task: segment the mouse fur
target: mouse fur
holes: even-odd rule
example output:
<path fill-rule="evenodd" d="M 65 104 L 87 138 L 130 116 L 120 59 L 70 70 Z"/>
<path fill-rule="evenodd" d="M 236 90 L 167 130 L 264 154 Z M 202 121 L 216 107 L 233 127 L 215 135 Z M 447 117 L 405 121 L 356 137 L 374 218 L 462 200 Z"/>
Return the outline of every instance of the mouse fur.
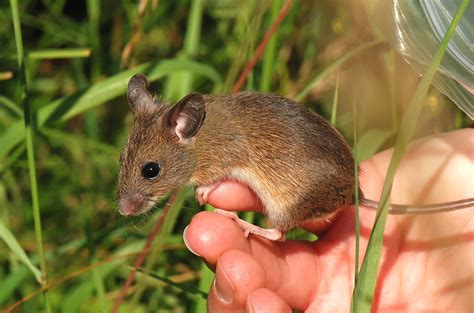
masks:
<path fill-rule="evenodd" d="M 185 184 L 190 184 L 196 187 L 212 185 L 222 180 L 236 180 L 250 187 L 260 199 L 270 222 L 283 231 L 288 231 L 305 221 L 326 218 L 339 209 L 354 203 L 354 162 L 350 148 L 337 130 L 323 118 L 305 107 L 284 97 L 258 92 L 243 92 L 231 95 L 208 95 L 192 94 L 187 96 L 172 107 L 154 100 L 147 90 L 148 83 L 143 75 L 139 74 L 130 79 L 128 97 L 135 118 L 133 127 L 121 155 L 118 189 L 119 204 L 122 214 L 140 214 L 146 212 L 165 194 Z M 155 180 L 144 179 L 141 174 L 142 167 L 149 161 L 160 163 L 161 173 Z"/>

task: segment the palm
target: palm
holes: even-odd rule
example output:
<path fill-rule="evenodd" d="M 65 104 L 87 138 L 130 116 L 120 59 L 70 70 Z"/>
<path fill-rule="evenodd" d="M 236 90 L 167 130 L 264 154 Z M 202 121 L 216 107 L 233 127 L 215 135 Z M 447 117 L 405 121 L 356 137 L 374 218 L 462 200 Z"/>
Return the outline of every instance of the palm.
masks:
<path fill-rule="evenodd" d="M 203 212 L 195 217 L 184 235 L 189 246 L 205 259 L 216 272 L 216 281 L 209 294 L 210 311 L 225 312 L 243 311 L 251 306 L 254 312 L 289 312 L 289 307 L 309 312 L 348 312 L 352 295 L 355 251 L 355 211 L 351 208 L 341 213 L 320 240 L 313 242 L 296 241 L 272 242 L 253 236 L 246 239 L 238 226 L 231 220 L 215 213 Z M 470 209 L 455 212 L 422 216 L 389 216 L 385 233 L 384 249 L 375 299 L 373 307 L 382 312 L 390 311 L 411 312 L 415 311 L 468 312 L 473 311 L 472 296 L 473 292 L 472 279 L 474 221 L 472 213 Z M 410 149 L 406 161 L 402 165 L 395 181 L 392 198 L 394 202 L 412 203 L 416 201 L 430 203 L 472 197 L 473 157 L 472 145 L 473 135 L 472 129 L 446 134 L 441 140 L 447 143 L 445 153 L 440 153 L 440 137 L 434 137 L 417 144 L 424 149 Z M 224 183 L 210 198 L 210 202 L 222 208 L 229 209 L 226 204 L 230 203 L 232 209 L 251 208 L 255 201 L 246 189 L 232 183 Z M 388 152 L 377 156 L 362 166 L 361 184 L 368 198 L 376 198 L 380 190 L 383 175 L 388 161 Z M 419 161 L 425 155 L 434 156 L 429 150 L 431 146 L 438 151 L 437 158 L 430 158 L 430 171 L 437 169 L 436 177 L 417 171 L 417 187 L 400 184 L 411 176 L 408 164 Z M 363 255 L 375 213 L 361 208 L 361 255 Z M 232 195 L 242 200 L 234 203 L 220 197 L 228 194 L 226 188 L 232 189 Z M 463 167 L 463 176 L 455 175 L 454 183 L 449 177 Z M 306 225 L 309 230 L 320 229 L 320 225 Z M 423 198 L 415 192 L 425 188 Z"/>

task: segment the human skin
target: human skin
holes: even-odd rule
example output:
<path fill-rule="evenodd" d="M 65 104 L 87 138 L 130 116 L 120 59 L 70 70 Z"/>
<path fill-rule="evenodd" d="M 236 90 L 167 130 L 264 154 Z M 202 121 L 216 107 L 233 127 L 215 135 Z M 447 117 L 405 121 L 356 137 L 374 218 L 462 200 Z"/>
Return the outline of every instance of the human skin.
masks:
<path fill-rule="evenodd" d="M 234 221 L 221 215 L 210 212 L 201 212 L 194 217 L 184 233 L 185 242 L 190 250 L 201 257 L 216 273 L 208 298 L 208 312 L 238 312 L 269 313 L 290 312 L 293 308 L 305 312 L 349 312 L 354 278 L 355 250 L 355 208 L 344 208 L 329 224 L 307 223 L 305 228 L 322 236 L 316 242 L 288 240 L 284 242 L 273 242 L 251 235 L 247 239 Z M 452 212 L 428 215 L 388 215 L 381 261 L 372 312 L 474 312 L 474 220 L 473 207 Z M 425 204 L 451 201 L 474 197 L 474 129 L 464 129 L 421 139 L 410 144 L 396 174 L 392 191 L 392 202 Z M 251 190 L 235 182 L 228 181 L 223 183 L 210 194 L 208 202 L 216 207 L 232 211 L 261 210 L 261 206 Z M 361 164 L 360 183 L 367 199 L 379 198 L 392 150 L 387 150 L 376 155 Z M 360 208 L 361 238 L 360 263 L 363 257 L 376 212 Z"/>

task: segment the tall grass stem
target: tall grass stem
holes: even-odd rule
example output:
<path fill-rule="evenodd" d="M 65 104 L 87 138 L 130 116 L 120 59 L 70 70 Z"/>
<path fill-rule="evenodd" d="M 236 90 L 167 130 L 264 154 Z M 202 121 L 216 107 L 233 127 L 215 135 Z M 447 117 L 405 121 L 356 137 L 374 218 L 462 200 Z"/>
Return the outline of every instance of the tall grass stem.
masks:
<path fill-rule="evenodd" d="M 90 43 L 92 47 L 93 52 L 91 66 L 91 76 L 94 81 L 98 77 L 99 77 L 101 70 L 100 66 L 101 62 L 101 54 L 100 31 L 100 7 L 101 1 L 93 0 L 87 0 L 87 7 L 89 22 L 88 24 L 89 28 L 89 37 Z"/>
<path fill-rule="evenodd" d="M 201 34 L 201 27 L 203 8 L 203 0 L 193 0 L 191 6 L 190 13 L 188 21 L 184 45 L 184 53 L 186 58 L 190 59 L 194 58 L 197 53 L 198 52 Z M 183 95 L 191 91 L 192 89 L 193 77 L 192 73 L 186 72 L 188 73 L 182 73 L 182 78 L 180 86 L 181 89 L 180 92 Z"/>
<path fill-rule="evenodd" d="M 60 59 L 81 58 L 85 58 L 91 55 L 91 48 L 74 48 L 72 49 L 46 49 L 31 51 L 28 54 L 28 58 L 32 60 L 53 59 Z"/>
<path fill-rule="evenodd" d="M 338 98 L 339 92 L 339 79 L 340 77 L 338 72 L 336 83 L 336 87 L 335 87 L 333 103 L 331 115 L 331 124 L 334 126 L 336 126 L 337 118 Z M 354 135 L 355 137 L 355 132 Z"/>
<path fill-rule="evenodd" d="M 354 270 L 354 286 L 356 286 L 358 282 L 359 270 L 360 239 L 359 199 L 359 147 L 357 133 L 358 135 L 358 117 L 357 102 L 354 102 L 353 107 L 353 113 L 354 127 L 353 131 L 354 135 L 354 146 L 353 150 L 354 160 L 355 193 L 354 205 L 355 211 L 355 247 Z M 355 287 L 353 290 L 353 298 L 358 296 L 354 294 L 358 291 Z M 355 312 L 354 306 L 352 302 L 351 305 L 351 312 Z"/>
<path fill-rule="evenodd" d="M 0 95 L 0 106 L 3 106 L 12 112 L 18 117 L 22 117 L 23 113 L 21 109 L 11 100 L 4 96 Z"/>
<path fill-rule="evenodd" d="M 42 278 L 42 285 L 47 285 L 47 270 L 44 252 L 42 233 L 41 219 L 35 162 L 34 139 L 34 135 L 28 94 L 27 77 L 24 55 L 21 27 L 17 0 L 10 0 L 14 28 L 19 74 L 19 80 L 21 99 L 23 106 L 26 145 L 30 183 L 32 202 L 33 215 L 40 267 Z M 48 294 L 45 290 L 43 293 L 45 304 L 45 310 L 49 313 L 52 311 Z"/>
<path fill-rule="evenodd" d="M 270 91 L 272 78 L 275 66 L 274 62 L 276 53 L 277 36 L 276 32 L 271 38 L 265 51 L 263 58 L 262 76 L 260 86 L 260 90 L 266 92 Z M 281 0 L 277 0 L 272 2 L 271 15 L 271 21 L 273 21 L 277 18 L 279 10 L 281 6 Z"/>

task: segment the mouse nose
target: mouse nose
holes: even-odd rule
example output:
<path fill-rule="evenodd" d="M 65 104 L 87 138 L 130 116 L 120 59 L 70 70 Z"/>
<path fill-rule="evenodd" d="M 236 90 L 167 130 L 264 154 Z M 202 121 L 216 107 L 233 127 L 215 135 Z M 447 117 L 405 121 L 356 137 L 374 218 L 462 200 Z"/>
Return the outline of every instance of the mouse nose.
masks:
<path fill-rule="evenodd" d="M 142 212 L 143 208 L 147 201 L 146 197 L 138 193 L 134 193 L 136 194 L 129 195 L 124 197 L 119 200 L 119 213 L 125 216 L 134 215 L 138 215 Z"/>

